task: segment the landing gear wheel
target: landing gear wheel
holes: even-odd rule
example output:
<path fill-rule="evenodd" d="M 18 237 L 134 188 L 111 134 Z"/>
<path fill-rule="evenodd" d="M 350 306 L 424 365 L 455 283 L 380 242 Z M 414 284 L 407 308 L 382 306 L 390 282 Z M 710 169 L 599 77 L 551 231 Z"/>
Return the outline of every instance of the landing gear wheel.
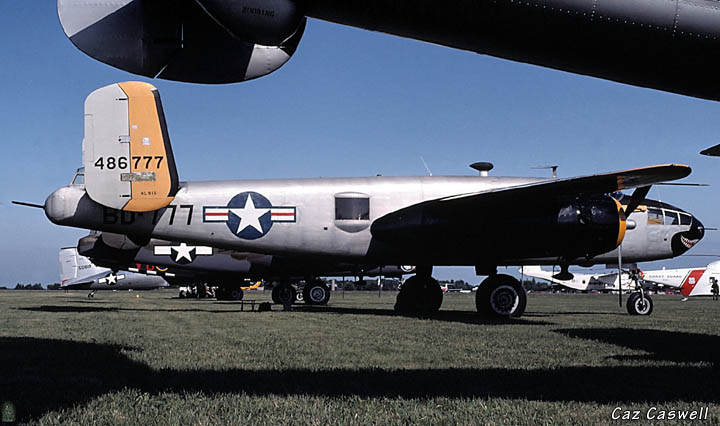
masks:
<path fill-rule="evenodd" d="M 420 277 L 416 275 L 407 279 L 402 285 L 401 289 L 397 296 L 394 309 L 398 312 L 415 314 L 418 313 L 433 313 L 439 310 L 443 300 L 443 292 L 438 282 L 431 277 Z"/>
<path fill-rule="evenodd" d="M 321 281 L 313 281 L 313 282 L 306 284 L 302 292 L 303 299 L 307 304 L 314 305 L 323 305 L 327 304 L 330 298 L 330 290 L 328 286 Z"/>
<path fill-rule="evenodd" d="M 216 289 L 215 292 L 216 299 L 219 301 L 228 300 L 227 292 L 225 288 L 221 286 Z"/>
<path fill-rule="evenodd" d="M 526 292 L 519 282 L 514 278 L 508 275 L 500 274 L 487 277 L 481 284 L 476 293 L 476 307 L 478 312 L 484 315 L 495 317 L 511 317 L 516 318 L 522 316 L 525 310 L 527 302 Z"/>
<path fill-rule="evenodd" d="M 296 290 L 290 285 L 285 284 L 281 284 L 274 287 L 272 291 L 272 298 L 274 302 L 283 305 L 287 304 L 291 304 L 295 301 L 296 297 Z"/>
<path fill-rule="evenodd" d="M 222 301 L 237 301 L 242 300 L 244 293 L 241 287 L 239 285 L 235 286 L 220 286 L 215 289 L 215 296 L 217 300 Z"/>
<path fill-rule="evenodd" d="M 630 315 L 639 315 L 646 316 L 651 314 L 653 310 L 653 301 L 648 295 L 644 295 L 644 297 L 639 293 L 632 293 L 628 299 L 626 305 L 627 310 Z"/>

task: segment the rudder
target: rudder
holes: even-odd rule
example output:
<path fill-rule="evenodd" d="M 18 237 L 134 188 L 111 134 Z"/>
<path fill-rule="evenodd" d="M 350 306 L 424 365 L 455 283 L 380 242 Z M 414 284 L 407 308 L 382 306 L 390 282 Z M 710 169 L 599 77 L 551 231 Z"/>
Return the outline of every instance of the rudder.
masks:
<path fill-rule="evenodd" d="M 140 82 L 126 82 L 113 84 L 97 90 L 89 95 L 85 103 L 85 136 L 83 142 L 83 163 L 85 170 L 85 187 L 90 198 L 104 206 L 120 210 L 139 212 L 151 211 L 166 207 L 173 199 L 178 189 L 178 177 L 159 93 L 153 85 Z"/>

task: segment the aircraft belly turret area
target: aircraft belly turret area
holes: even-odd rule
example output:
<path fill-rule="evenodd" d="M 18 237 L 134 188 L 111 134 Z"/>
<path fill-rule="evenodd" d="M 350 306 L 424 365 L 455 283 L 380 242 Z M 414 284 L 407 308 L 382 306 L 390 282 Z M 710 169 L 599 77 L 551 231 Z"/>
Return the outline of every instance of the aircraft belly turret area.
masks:
<path fill-rule="evenodd" d="M 231 271 L 260 276 L 287 276 L 304 272 L 309 277 L 383 265 L 402 269 L 402 265 L 416 265 L 415 275 L 403 285 L 395 309 L 410 312 L 434 311 L 440 308 L 442 293 L 432 275 L 433 265 L 473 265 L 479 275 L 489 275 L 477 293 L 477 309 L 490 315 L 521 316 L 525 306 L 525 292 L 515 278 L 495 272 L 499 265 L 558 264 L 564 267 L 607 262 L 608 256 L 628 238 L 628 257 L 633 260 L 655 260 L 673 257 L 692 247 L 704 235 L 702 224 L 688 213 L 670 205 L 644 200 L 651 185 L 689 176 L 689 166 L 670 164 L 571 178 L 490 177 L 485 166 L 483 176 L 440 176 L 247 180 L 179 183 L 158 92 L 150 84 L 129 82 L 109 86 L 91 93 L 85 106 L 100 113 L 86 114 L 86 133 L 83 142 L 83 164 L 72 184 L 56 190 L 43 204 L 47 217 L 56 224 L 104 232 L 103 245 L 130 253 L 120 258 L 126 263 L 137 261 L 144 245 L 156 256 L 175 256 L 179 269 L 216 249 L 229 251 L 236 262 L 197 261 L 204 273 L 218 277 Z M 155 116 L 134 117 L 132 112 L 144 109 Z M 609 195 L 634 188 L 633 196 Z M 324 289 L 318 289 L 318 300 L 326 300 Z M 118 86 L 128 98 L 117 99 Z M 167 241 L 164 247 L 153 240 Z"/>

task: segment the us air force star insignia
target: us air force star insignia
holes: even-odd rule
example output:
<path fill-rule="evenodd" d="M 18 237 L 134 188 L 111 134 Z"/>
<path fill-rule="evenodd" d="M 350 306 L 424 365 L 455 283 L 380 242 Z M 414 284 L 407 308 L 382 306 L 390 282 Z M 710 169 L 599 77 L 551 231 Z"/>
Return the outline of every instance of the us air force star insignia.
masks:
<path fill-rule="evenodd" d="M 172 256 L 173 261 L 180 264 L 187 264 L 191 263 L 199 256 L 211 256 L 213 253 L 213 248 L 206 246 L 189 246 L 184 242 L 178 245 L 159 246 L 159 245 L 154 246 L 154 255 L 159 256 Z"/>
<path fill-rule="evenodd" d="M 287 222 L 294 223 L 296 219 L 296 208 L 273 206 L 267 198 L 256 192 L 243 192 L 233 197 L 226 206 L 204 206 L 204 222 L 225 222 L 231 232 L 239 238 L 251 240 L 260 238 L 267 234 L 275 222 Z"/>
<path fill-rule="evenodd" d="M 125 275 L 117 275 L 113 273 L 111 273 L 105 277 L 98 280 L 98 283 L 103 284 L 107 283 L 108 285 L 112 285 L 117 284 L 118 280 L 121 280 L 125 278 Z"/>

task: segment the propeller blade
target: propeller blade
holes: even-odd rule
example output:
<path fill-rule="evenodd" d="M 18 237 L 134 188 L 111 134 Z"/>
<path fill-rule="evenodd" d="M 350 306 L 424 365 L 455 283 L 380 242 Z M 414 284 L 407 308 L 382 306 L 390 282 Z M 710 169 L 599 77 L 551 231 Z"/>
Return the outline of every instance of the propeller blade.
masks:
<path fill-rule="evenodd" d="M 639 187 L 634 190 L 630 200 L 625 210 L 625 214 L 626 218 L 636 209 L 645 198 L 651 189 L 651 185 Z"/>
<path fill-rule="evenodd" d="M 43 209 L 44 207 L 44 205 L 37 204 L 24 202 L 20 201 L 11 201 L 13 205 L 14 204 L 17 205 L 30 207 Z"/>
<path fill-rule="evenodd" d="M 618 247 L 618 281 L 619 289 L 618 293 L 619 297 L 619 305 L 622 309 L 622 242 Z M 636 194 L 633 194 L 633 198 L 634 196 Z"/>

